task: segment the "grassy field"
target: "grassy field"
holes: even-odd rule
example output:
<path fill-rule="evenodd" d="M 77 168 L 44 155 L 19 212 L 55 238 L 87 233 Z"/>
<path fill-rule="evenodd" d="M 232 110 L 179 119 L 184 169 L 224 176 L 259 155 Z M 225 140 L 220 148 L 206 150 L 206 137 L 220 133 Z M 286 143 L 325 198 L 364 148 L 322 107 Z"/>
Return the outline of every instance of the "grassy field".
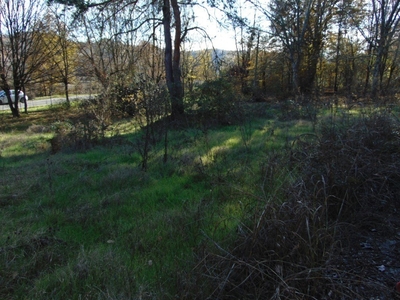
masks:
<path fill-rule="evenodd" d="M 76 110 L 65 111 L 60 107 L 35 111 L 16 119 L 6 114 L 0 115 L 1 121 L 0 196 L 1 244 L 0 299 L 93 299 L 104 298 L 117 299 L 148 298 L 166 299 L 182 293 L 182 274 L 189 273 L 196 263 L 196 253 L 209 243 L 230 243 L 239 224 L 259 199 L 265 198 L 265 191 L 260 188 L 262 167 L 270 154 L 287 147 L 296 135 L 311 131 L 311 123 L 303 121 L 279 122 L 275 117 L 252 119 L 244 124 L 204 130 L 200 128 L 188 128 L 169 132 L 168 161 L 163 163 L 163 143 L 154 145 L 150 152 L 149 167 L 146 173 L 140 170 L 141 157 L 138 150 L 140 131 L 132 120 L 119 120 L 108 132 L 109 137 L 100 144 L 84 151 L 68 149 L 52 155 L 50 141 L 58 125 L 73 118 Z M 268 116 L 268 107 L 262 107 Z"/>
<path fill-rule="evenodd" d="M 132 119 L 117 120 L 106 132 L 106 138 L 83 150 L 67 146 L 53 155 L 50 141 L 58 129 L 75 118 L 79 111 L 75 108 L 66 111 L 61 107 L 34 111 L 19 118 L 12 118 L 7 114 L 0 114 L 0 299 L 205 299 L 216 291 L 207 283 L 213 270 L 199 270 L 206 251 L 231 249 L 237 241 L 237 235 L 254 221 L 272 199 L 276 203 L 285 201 L 286 189 L 296 178 L 296 169 L 292 168 L 287 155 L 301 137 L 313 137 L 316 122 L 298 120 L 281 121 L 279 112 L 265 104 L 257 107 L 258 116 L 250 118 L 240 124 L 210 128 L 187 127 L 169 131 L 168 160 L 163 162 L 164 146 L 162 142 L 154 143 L 150 149 L 147 172 L 141 169 L 141 149 L 142 131 Z"/>

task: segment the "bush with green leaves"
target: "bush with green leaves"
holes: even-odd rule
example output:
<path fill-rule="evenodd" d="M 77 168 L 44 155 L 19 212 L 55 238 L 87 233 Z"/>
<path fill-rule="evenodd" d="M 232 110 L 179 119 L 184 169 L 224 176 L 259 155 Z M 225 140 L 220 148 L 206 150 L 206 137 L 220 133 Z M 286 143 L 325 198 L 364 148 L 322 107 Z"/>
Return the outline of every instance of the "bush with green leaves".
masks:
<path fill-rule="evenodd" d="M 215 124 L 230 124 L 237 120 L 239 116 L 238 101 L 238 96 L 235 92 L 231 83 L 221 78 L 214 80 L 208 80 L 197 86 L 190 98 L 188 102 L 189 106 L 189 111 L 195 115 L 200 123 Z"/>
<path fill-rule="evenodd" d="M 62 117 L 51 125 L 50 130 L 54 132 L 54 136 L 49 141 L 51 145 L 51 152 L 54 154 L 63 150 L 86 150 L 99 143 L 104 140 L 106 131 L 112 123 L 113 114 L 110 108 L 110 101 L 102 96 L 100 96 L 93 99 L 85 100 L 80 102 L 74 107 L 70 108 L 70 112 L 74 110 L 76 114 Z"/>
<path fill-rule="evenodd" d="M 168 99 L 165 86 L 150 79 L 142 78 L 141 80 L 133 84 L 128 85 L 118 84 L 115 85 L 105 94 L 101 97 L 109 99 L 110 107 L 113 116 L 132 116 L 140 118 L 147 114 L 149 116 L 154 120 L 164 116 L 168 105 Z"/>

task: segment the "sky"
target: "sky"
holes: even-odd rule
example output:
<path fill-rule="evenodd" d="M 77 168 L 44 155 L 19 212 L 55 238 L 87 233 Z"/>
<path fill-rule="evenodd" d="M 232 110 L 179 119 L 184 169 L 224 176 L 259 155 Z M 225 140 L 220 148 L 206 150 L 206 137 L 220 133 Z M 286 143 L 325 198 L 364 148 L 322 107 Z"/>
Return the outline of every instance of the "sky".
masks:
<path fill-rule="evenodd" d="M 209 7 L 205 0 L 197 0 L 197 4 L 192 7 L 191 9 L 185 10 L 184 5 L 181 6 L 181 12 L 182 20 L 194 13 L 195 18 L 190 21 L 190 26 L 196 26 L 202 28 L 207 32 L 208 36 L 212 41 L 212 43 L 207 39 L 201 31 L 190 31 L 187 36 L 187 39 L 184 43 L 186 50 L 194 50 L 211 49 L 213 48 L 223 50 L 235 50 L 237 49 L 235 41 L 235 30 L 232 26 L 232 24 L 221 11 Z M 241 13 L 243 17 L 248 17 L 251 21 L 254 17 L 254 9 L 248 8 L 247 0 L 235 0 L 237 5 L 241 7 Z M 227 28 L 223 28 L 218 24 L 217 20 L 226 24 Z M 238 39 L 239 37 L 240 30 L 236 28 Z"/>
<path fill-rule="evenodd" d="M 200 8 L 194 8 L 194 12 L 196 17 L 193 26 L 197 26 L 203 28 L 207 32 L 208 36 L 207 38 L 201 31 L 190 31 L 188 38 L 184 46 L 194 50 L 199 50 L 207 48 L 209 49 L 213 47 L 218 49 L 229 50 L 234 50 L 236 49 L 234 37 L 234 31 L 231 25 L 228 30 L 220 27 L 216 20 L 222 20 L 223 17 L 221 13 L 215 13 L 210 17 L 204 9 Z M 212 45 L 209 39 L 209 38 L 212 40 Z"/>
<path fill-rule="evenodd" d="M 236 50 L 235 35 L 235 30 L 229 20 L 227 20 L 223 13 L 219 11 L 210 9 L 206 10 L 203 8 L 194 6 L 195 21 L 195 25 L 205 29 L 212 40 L 212 44 L 198 33 L 196 34 L 190 31 L 190 41 L 185 45 L 196 50 L 213 47 L 217 49 L 226 50 Z M 247 7 L 242 3 L 241 15 L 251 20 L 254 18 L 254 9 Z M 218 24 L 217 20 L 225 23 L 227 28 L 223 28 Z M 236 33 L 239 40 L 240 29 L 236 27 Z M 242 0 L 243 3 L 246 0 Z"/>

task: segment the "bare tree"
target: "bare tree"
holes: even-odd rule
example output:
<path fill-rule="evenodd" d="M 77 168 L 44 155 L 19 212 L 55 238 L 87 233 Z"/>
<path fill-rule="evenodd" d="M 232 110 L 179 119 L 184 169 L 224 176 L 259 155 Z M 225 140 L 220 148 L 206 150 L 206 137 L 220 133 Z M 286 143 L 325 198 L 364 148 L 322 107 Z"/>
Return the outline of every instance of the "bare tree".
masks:
<path fill-rule="evenodd" d="M 386 63 L 390 47 L 392 43 L 394 35 L 397 32 L 400 20 L 400 0 L 393 1 L 389 0 L 372 0 L 372 14 L 375 21 L 374 28 L 375 35 L 374 46 L 376 54 L 375 62 L 373 68 L 371 93 L 373 97 L 377 95 L 379 91 L 383 92 L 382 86 L 383 76 L 386 67 Z"/>
<path fill-rule="evenodd" d="M 183 39 L 181 18 L 179 5 L 177 0 L 163 0 L 163 21 L 165 45 L 165 63 L 166 79 L 167 85 L 171 99 L 171 115 L 173 119 L 177 119 L 184 113 L 183 98 L 183 88 L 181 76 L 180 60 L 181 58 L 181 44 Z M 172 8 L 175 25 L 174 43 L 172 46 L 171 27 L 172 23 L 171 10 Z"/>
<path fill-rule="evenodd" d="M 76 66 L 77 52 L 78 48 L 76 44 L 71 38 L 72 29 L 68 28 L 68 19 L 67 12 L 62 9 L 60 11 L 52 10 L 49 8 L 44 17 L 39 23 L 41 30 L 40 34 L 37 35 L 37 39 L 40 39 L 39 44 L 43 47 L 37 51 L 47 58 L 44 63 L 40 65 L 33 76 L 33 83 L 37 83 L 42 85 L 41 89 L 41 93 L 47 90 L 51 91 L 54 84 L 63 84 L 66 101 L 68 107 L 70 106 L 69 93 L 69 84 L 71 84 L 74 78 L 74 73 Z"/>
<path fill-rule="evenodd" d="M 30 80 L 34 70 L 43 62 L 44 57 L 36 52 L 39 48 L 37 36 L 40 31 L 40 26 L 36 26 L 40 19 L 44 3 L 40 0 L 4 0 L 0 2 L 0 53 L 1 57 L 0 66 L 0 86 L 7 94 L 10 109 L 14 117 L 20 117 L 18 95 L 20 91 L 25 91 L 25 86 Z M 12 88 L 15 90 L 15 99 L 11 99 L 10 92 Z M 27 109 L 27 104 L 25 100 L 25 112 Z M 32 57 L 37 58 L 32 61 Z"/>
<path fill-rule="evenodd" d="M 80 30 L 79 35 L 85 38 L 85 42 L 80 42 L 81 64 L 87 74 L 93 74 L 102 87 L 105 92 L 114 86 L 123 84 L 124 82 L 133 82 L 135 73 L 137 69 L 135 66 L 137 61 L 137 56 L 135 44 L 137 40 L 136 25 L 138 21 L 130 10 L 125 10 L 117 3 L 108 5 L 99 11 L 90 10 L 79 16 L 79 24 Z"/>
<path fill-rule="evenodd" d="M 71 38 L 71 30 L 68 26 L 68 17 L 64 8 L 61 12 L 53 11 L 54 19 L 54 28 L 56 31 L 55 35 L 56 39 L 52 41 L 55 42 L 54 48 L 56 51 L 52 57 L 52 62 L 58 77 L 61 82 L 63 83 L 67 106 L 70 107 L 69 90 L 69 85 L 73 78 L 73 72 L 76 68 L 77 48 L 76 43 L 73 42 Z"/>
<path fill-rule="evenodd" d="M 305 36 L 309 25 L 311 10 L 313 2 L 312 0 L 299 0 L 283 1 L 275 0 L 271 2 L 271 13 L 269 16 L 273 32 L 279 39 L 287 51 L 292 69 L 292 91 L 296 93 L 299 92 L 299 70 L 304 55 L 303 51 L 305 43 Z"/>
<path fill-rule="evenodd" d="M 338 92 L 339 87 L 339 83 L 340 65 L 342 60 L 342 49 L 348 42 L 349 37 L 347 36 L 349 31 L 351 32 L 349 36 L 354 35 L 351 30 L 357 27 L 363 17 L 364 17 L 362 8 L 363 4 L 362 1 L 356 0 L 339 0 L 338 3 L 334 18 L 336 25 L 337 29 L 335 51 L 335 60 L 334 79 L 333 88 L 335 93 Z M 347 84 L 348 92 L 351 87 Z M 344 60 L 347 60 L 347 55 L 345 55 Z"/>
<path fill-rule="evenodd" d="M 323 41 L 337 1 L 319 0 L 295 0 L 285 1 L 273 0 L 271 3 L 271 13 L 265 12 L 270 20 L 274 35 L 279 39 L 287 53 L 292 67 L 292 91 L 296 93 L 301 92 L 310 93 L 315 78 L 318 60 L 323 46 Z M 300 75 L 300 70 L 304 70 Z"/>
<path fill-rule="evenodd" d="M 116 18 L 122 11 L 127 10 L 132 12 L 137 11 L 137 17 L 133 18 L 138 21 L 137 26 L 130 29 L 131 32 L 136 31 L 154 18 L 148 11 L 155 12 L 149 6 L 156 6 L 161 8 L 159 12 L 162 14 L 161 22 L 164 28 L 165 64 L 165 75 L 171 103 L 171 114 L 172 118 L 178 118 L 184 113 L 183 98 L 183 89 L 180 66 L 181 60 L 181 45 L 188 31 L 186 27 L 182 29 L 182 19 L 180 11 L 180 3 L 176 0 L 164 0 L 148 2 L 143 1 L 140 6 L 138 1 L 128 2 L 109 0 L 94 3 L 80 0 L 53 0 L 57 2 L 78 7 L 79 12 L 83 13 L 94 7 L 99 8 L 96 16 L 100 16 L 103 12 L 114 4 L 121 9 L 113 13 Z M 102 83 L 107 85 L 107 74 L 103 72 L 105 70 L 95 69 L 96 74 L 99 78 L 102 77 Z M 93 23 L 85 23 L 86 35 L 89 34 L 95 24 Z"/>

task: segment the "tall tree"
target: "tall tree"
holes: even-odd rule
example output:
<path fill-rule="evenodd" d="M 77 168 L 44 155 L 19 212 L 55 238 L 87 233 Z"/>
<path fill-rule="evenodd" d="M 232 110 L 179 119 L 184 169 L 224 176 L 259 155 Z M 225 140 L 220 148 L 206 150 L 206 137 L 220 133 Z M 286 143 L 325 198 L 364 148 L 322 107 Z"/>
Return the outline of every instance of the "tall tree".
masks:
<path fill-rule="evenodd" d="M 171 106 L 171 114 L 172 118 L 178 118 L 184 113 L 183 98 L 183 89 L 180 66 L 181 60 L 181 44 L 187 32 L 187 28 L 182 29 L 182 20 L 180 10 L 180 3 L 176 0 L 159 0 L 148 3 L 144 2 L 142 7 L 150 8 L 148 4 L 161 7 L 162 19 L 162 23 L 164 30 L 164 34 L 165 52 L 164 57 L 166 82 L 170 96 Z M 120 3 L 123 8 L 130 6 L 130 11 L 138 10 L 141 20 L 136 28 L 131 30 L 136 30 L 153 20 L 151 14 L 145 14 L 146 9 L 139 9 L 139 1 L 127 2 L 112 0 L 107 0 L 100 2 L 89 2 L 82 0 L 55 0 L 53 1 L 69 5 L 73 5 L 78 8 L 80 13 L 86 12 L 91 8 L 98 7 L 100 12 L 109 6 Z M 149 8 L 149 11 L 155 11 Z"/>
<path fill-rule="evenodd" d="M 70 35 L 71 31 L 68 27 L 68 18 L 64 9 L 63 11 L 59 12 L 54 11 L 54 22 L 56 32 L 57 32 L 55 41 L 56 45 L 55 49 L 57 50 L 55 54 L 52 58 L 53 65 L 56 70 L 58 77 L 64 85 L 64 89 L 66 100 L 67 105 L 70 106 L 69 91 L 69 85 L 73 78 L 73 72 L 76 66 L 77 46 L 71 39 Z"/>
<path fill-rule="evenodd" d="M 182 25 L 179 5 L 177 0 L 163 0 L 163 21 L 165 45 L 165 63 L 166 79 L 167 85 L 171 99 L 171 115 L 172 119 L 178 119 L 184 113 L 183 98 L 183 87 L 182 83 L 180 62 L 181 58 L 181 45 L 183 37 L 182 34 Z M 173 13 L 175 26 L 174 45 L 172 45 L 172 38 L 171 27 L 172 23 L 171 12 L 171 8 Z"/>
<path fill-rule="evenodd" d="M 64 91 L 66 98 L 66 102 L 68 106 L 70 105 L 69 92 L 69 85 L 72 81 L 74 77 L 73 75 L 76 67 L 77 51 L 78 50 L 77 43 L 73 42 L 70 36 L 72 31 L 69 29 L 67 24 L 68 20 L 65 11 L 52 11 L 48 10 L 44 18 L 40 23 L 42 31 L 37 38 L 42 40 L 41 41 L 43 48 L 39 50 L 47 57 L 46 61 L 39 68 L 36 73 L 36 81 L 40 82 L 47 86 L 51 86 L 56 83 L 62 83 L 64 87 Z"/>
<path fill-rule="evenodd" d="M 317 65 L 323 45 L 324 38 L 328 27 L 330 23 L 337 0 L 332 1 L 324 0 L 291 0 L 287 1 L 273 0 L 270 5 L 270 12 L 265 12 L 271 23 L 273 34 L 278 38 L 287 54 L 291 64 L 292 86 L 292 92 L 297 93 L 310 93 L 315 79 Z"/>
<path fill-rule="evenodd" d="M 388 56 L 390 45 L 392 44 L 393 38 L 398 29 L 400 20 L 400 0 L 372 0 L 372 14 L 375 21 L 374 28 L 375 35 L 374 46 L 376 54 L 375 62 L 373 68 L 371 93 L 374 98 L 379 92 L 383 92 L 382 86 L 383 76 L 386 66 L 386 61 Z"/>
<path fill-rule="evenodd" d="M 300 92 L 300 85 L 299 76 L 300 66 L 303 61 L 304 53 L 306 42 L 305 36 L 309 26 L 311 12 L 313 0 L 294 0 L 286 1 L 272 0 L 270 6 L 271 12 L 268 16 L 270 20 L 273 33 L 280 41 L 285 49 L 291 64 L 292 86 L 292 92 L 296 93 Z"/>
<path fill-rule="evenodd" d="M 313 4 L 312 11 L 310 18 L 310 22 L 306 34 L 306 50 L 305 48 L 306 56 L 306 63 L 304 67 L 304 71 L 301 75 L 301 90 L 306 93 L 311 93 L 314 86 L 317 67 L 320 58 L 328 28 L 331 24 L 331 19 L 332 19 L 337 1 L 319 0 L 315 0 Z"/>
<path fill-rule="evenodd" d="M 337 92 L 339 88 L 339 82 L 340 66 L 342 61 L 347 59 L 347 53 L 343 59 L 342 54 L 343 44 L 348 42 L 345 40 L 351 39 L 351 36 L 357 36 L 353 30 L 357 28 L 362 19 L 365 17 L 363 9 L 363 2 L 358 0 L 339 0 L 337 6 L 336 11 L 334 16 L 334 20 L 337 29 L 335 51 L 335 59 L 334 80 L 333 87 L 335 92 Z"/>
<path fill-rule="evenodd" d="M 123 81 L 132 82 L 134 74 L 136 70 L 135 65 L 136 60 L 134 43 L 136 42 L 136 34 L 134 28 L 136 21 L 128 10 L 122 11 L 120 5 L 117 4 L 113 5 L 108 5 L 99 11 L 91 10 L 79 16 L 80 36 L 85 38 L 85 41 L 80 43 L 81 64 L 85 66 L 82 73 L 93 74 L 96 79 L 101 85 L 104 91 L 109 91 L 109 89 L 119 85 L 125 85 Z"/>

